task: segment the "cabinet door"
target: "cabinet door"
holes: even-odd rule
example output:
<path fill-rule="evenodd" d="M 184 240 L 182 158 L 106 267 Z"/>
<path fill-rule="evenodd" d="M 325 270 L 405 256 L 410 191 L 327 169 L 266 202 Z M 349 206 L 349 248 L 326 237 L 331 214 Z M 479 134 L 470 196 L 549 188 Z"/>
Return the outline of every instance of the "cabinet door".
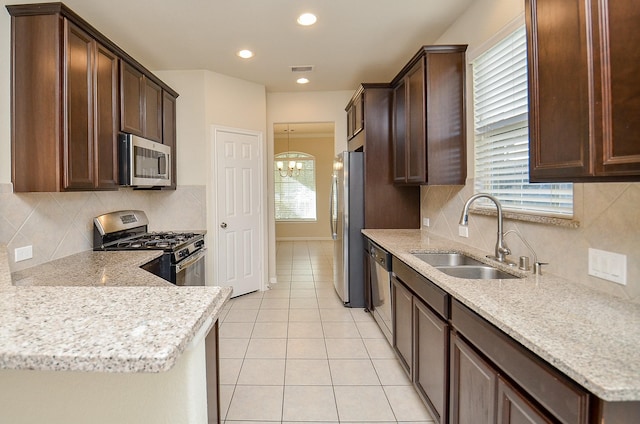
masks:
<path fill-rule="evenodd" d="M 448 392 L 448 340 L 449 328 L 446 322 L 440 318 L 414 296 L 414 383 L 419 393 L 427 403 L 440 424 L 447 423 L 446 408 L 446 399 Z"/>
<path fill-rule="evenodd" d="M 407 183 L 406 177 L 407 173 L 406 163 L 407 147 L 407 92 L 406 94 L 407 86 L 404 79 L 394 88 L 393 97 L 393 117 L 392 121 L 393 129 L 393 179 L 394 183 Z"/>
<path fill-rule="evenodd" d="M 176 162 L 177 158 L 176 139 L 176 101 L 177 99 L 170 94 L 163 91 L 163 103 L 162 105 L 163 117 L 162 121 L 163 125 L 163 143 L 171 147 L 171 186 L 168 188 L 175 189 L 177 184 L 176 175 Z"/>
<path fill-rule="evenodd" d="M 595 87 L 599 87 L 600 100 L 595 104 L 601 106 L 602 119 L 596 122 L 602 126 L 601 132 L 602 142 L 596 142 L 597 158 L 596 175 L 611 176 L 640 175 L 640 144 L 637 139 L 640 132 L 640 83 L 638 79 L 638 63 L 640 63 L 640 33 L 637 26 L 640 21 L 640 9 L 637 2 L 629 0 L 592 0 L 592 15 L 600 19 L 593 19 L 594 28 L 593 34 L 600 47 L 599 56 L 593 59 L 602 67 Z"/>
<path fill-rule="evenodd" d="M 144 136 L 144 127 L 143 114 L 145 89 L 144 82 L 144 77 L 142 73 L 132 66 L 121 60 L 120 77 L 121 80 L 120 85 L 121 89 L 120 98 L 120 108 L 121 130 L 125 132 L 140 136 Z"/>
<path fill-rule="evenodd" d="M 467 166 L 466 156 L 465 85 L 465 56 L 463 52 L 452 52 L 447 54 L 437 53 L 428 53 L 426 57 L 425 84 L 426 145 L 425 180 L 429 185 L 465 185 Z"/>
<path fill-rule="evenodd" d="M 450 420 L 450 424 L 494 424 L 496 417 L 497 372 L 479 356 L 474 350 L 455 334 L 451 334 L 451 343 Z"/>
<path fill-rule="evenodd" d="M 347 140 L 351 140 L 353 138 L 354 134 L 354 108 L 353 104 L 347 108 Z"/>
<path fill-rule="evenodd" d="M 92 54 L 94 46 L 94 41 L 89 35 L 65 19 L 65 58 L 66 62 L 64 68 L 65 105 L 64 118 L 64 146 L 63 159 L 64 163 L 63 188 L 68 190 L 91 189 L 94 185 L 94 146 L 93 121 Z"/>
<path fill-rule="evenodd" d="M 144 80 L 144 106 L 143 129 L 143 133 L 144 137 L 154 141 L 162 143 L 163 139 L 162 134 L 163 119 L 162 100 L 163 102 L 162 88 L 156 83 L 145 77 Z"/>
<path fill-rule="evenodd" d="M 206 374 L 207 413 L 207 424 L 220 424 L 220 408 L 219 377 L 220 373 L 219 366 L 219 325 L 217 319 L 213 326 L 205 338 Z"/>
<path fill-rule="evenodd" d="M 593 153 L 590 146 L 590 126 L 594 119 L 590 106 L 590 93 L 593 89 L 593 66 L 589 59 L 592 53 L 591 47 L 587 42 L 587 12 L 583 1 L 525 0 L 525 9 L 527 27 L 529 92 L 530 172 L 530 182 L 555 181 L 569 181 L 592 174 L 591 163 Z"/>
<path fill-rule="evenodd" d="M 95 62 L 95 102 L 96 106 L 95 121 L 95 137 L 97 156 L 97 188 L 106 189 L 116 189 L 118 185 L 118 150 L 117 137 L 119 124 L 118 119 L 118 60 L 116 55 L 101 45 L 96 43 Z"/>
<path fill-rule="evenodd" d="M 533 405 L 517 391 L 501 378 L 499 378 L 498 387 L 498 424 L 549 424 L 553 422 L 547 418 L 544 413 Z"/>
<path fill-rule="evenodd" d="M 360 94 L 354 102 L 353 106 L 353 136 L 357 135 L 360 132 L 364 129 L 364 109 L 363 100 L 364 102 L 363 94 Z"/>
<path fill-rule="evenodd" d="M 425 120 L 425 78 L 424 57 L 408 72 L 405 78 L 407 86 L 407 107 L 408 125 L 406 163 L 407 183 L 425 183 L 427 174 L 426 153 Z"/>
<path fill-rule="evenodd" d="M 393 292 L 392 296 L 393 302 L 392 312 L 393 318 L 393 346 L 399 357 L 401 364 L 411 379 L 412 373 L 413 353 L 412 309 L 413 295 L 396 279 L 392 277 L 392 288 Z"/>

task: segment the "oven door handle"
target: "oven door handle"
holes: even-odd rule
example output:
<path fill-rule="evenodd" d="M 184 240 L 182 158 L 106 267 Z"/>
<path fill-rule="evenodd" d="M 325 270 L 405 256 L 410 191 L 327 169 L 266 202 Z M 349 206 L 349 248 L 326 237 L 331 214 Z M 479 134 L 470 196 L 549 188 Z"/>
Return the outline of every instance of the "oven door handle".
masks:
<path fill-rule="evenodd" d="M 176 264 L 176 273 L 178 273 L 192 265 L 204 257 L 205 254 L 207 249 L 203 248 L 197 252 L 187 259 L 183 261 Z"/>

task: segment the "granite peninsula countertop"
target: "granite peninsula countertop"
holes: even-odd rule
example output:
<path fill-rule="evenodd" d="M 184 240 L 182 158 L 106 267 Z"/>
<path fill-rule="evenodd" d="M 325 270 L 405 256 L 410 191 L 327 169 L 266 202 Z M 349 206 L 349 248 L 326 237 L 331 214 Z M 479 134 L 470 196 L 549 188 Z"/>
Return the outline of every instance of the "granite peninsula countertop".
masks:
<path fill-rule="evenodd" d="M 450 277 L 412 255 L 416 252 L 463 252 L 486 263 L 485 252 L 432 235 L 424 230 L 381 230 L 367 229 L 363 234 L 449 293 L 455 298 L 604 401 L 640 401 L 640 305 L 617 298 L 555 276 L 546 274 L 541 276 L 519 272 L 526 278 L 503 280 L 472 280 Z"/>
<path fill-rule="evenodd" d="M 84 252 L 10 274 L 5 246 L 0 246 L 0 369 L 60 371 L 125 372 L 160 372 L 170 370 L 195 337 L 207 333 L 231 293 L 231 288 L 211 287 L 177 287 L 138 267 L 158 256 L 162 252 Z"/>

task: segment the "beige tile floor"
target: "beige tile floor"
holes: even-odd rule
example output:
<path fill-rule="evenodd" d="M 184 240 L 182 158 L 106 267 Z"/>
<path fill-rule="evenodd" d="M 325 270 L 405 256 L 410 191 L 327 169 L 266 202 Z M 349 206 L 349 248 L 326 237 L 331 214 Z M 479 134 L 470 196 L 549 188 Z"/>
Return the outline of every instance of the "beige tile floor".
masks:
<path fill-rule="evenodd" d="M 333 288 L 332 242 L 277 242 L 277 259 L 278 283 L 267 292 L 258 292 L 232 299 L 221 313 L 220 343 L 221 420 L 229 424 L 244 422 L 323 422 L 434 423 L 420 400 L 372 317 L 362 309 L 344 308 Z"/>

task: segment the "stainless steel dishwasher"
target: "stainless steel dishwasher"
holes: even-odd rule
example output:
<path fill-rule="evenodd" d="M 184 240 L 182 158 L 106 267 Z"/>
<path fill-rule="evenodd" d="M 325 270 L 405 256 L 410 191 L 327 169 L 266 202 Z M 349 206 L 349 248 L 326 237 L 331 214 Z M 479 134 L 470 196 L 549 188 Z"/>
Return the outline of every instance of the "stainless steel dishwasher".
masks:
<path fill-rule="evenodd" d="M 369 251 L 370 261 L 371 294 L 372 312 L 374 318 L 390 344 L 392 344 L 392 337 L 393 329 L 392 322 L 391 281 L 391 255 L 383 249 L 370 241 Z"/>

